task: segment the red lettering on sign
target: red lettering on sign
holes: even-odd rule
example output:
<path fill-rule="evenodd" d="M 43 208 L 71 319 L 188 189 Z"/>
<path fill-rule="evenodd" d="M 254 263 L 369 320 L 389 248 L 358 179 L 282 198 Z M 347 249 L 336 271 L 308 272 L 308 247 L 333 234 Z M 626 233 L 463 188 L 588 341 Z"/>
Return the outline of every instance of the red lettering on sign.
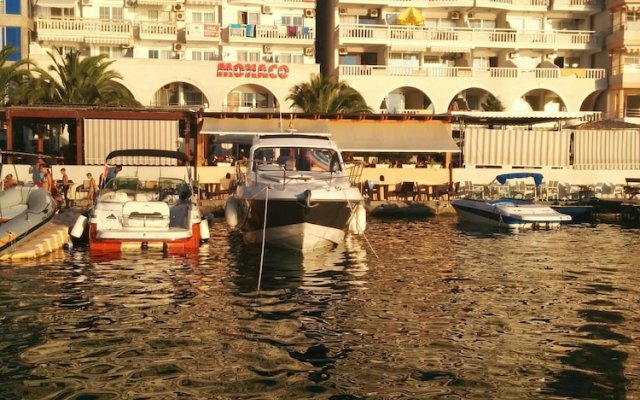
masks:
<path fill-rule="evenodd" d="M 236 63 L 218 63 L 217 70 L 217 77 L 253 78 L 280 79 L 285 79 L 289 77 L 290 71 L 289 67 L 286 65 L 270 64 Z"/>

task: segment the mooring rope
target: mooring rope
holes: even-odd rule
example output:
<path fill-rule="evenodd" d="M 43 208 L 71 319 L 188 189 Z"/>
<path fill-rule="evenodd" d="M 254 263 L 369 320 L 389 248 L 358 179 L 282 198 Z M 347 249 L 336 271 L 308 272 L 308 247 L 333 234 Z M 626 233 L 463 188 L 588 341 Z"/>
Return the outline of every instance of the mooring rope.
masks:
<path fill-rule="evenodd" d="M 262 275 L 263 273 L 263 267 L 265 250 L 266 234 L 266 229 L 268 210 L 269 185 L 268 184 L 265 188 L 264 218 L 263 226 L 262 239 L 261 253 L 259 269 L 259 275 L 258 279 L 257 292 L 260 293 Z"/>
<path fill-rule="evenodd" d="M 348 206 L 350 209 L 352 216 L 352 218 L 356 218 L 356 224 L 358 224 L 357 215 L 355 214 L 355 210 L 359 205 L 360 204 L 355 204 L 352 208 L 351 202 L 349 199 L 345 190 L 342 190 L 343 193 Z M 376 259 L 380 259 L 370 242 L 364 230 L 362 232 L 362 236 L 363 236 L 368 246 L 371 250 L 376 258 Z"/>

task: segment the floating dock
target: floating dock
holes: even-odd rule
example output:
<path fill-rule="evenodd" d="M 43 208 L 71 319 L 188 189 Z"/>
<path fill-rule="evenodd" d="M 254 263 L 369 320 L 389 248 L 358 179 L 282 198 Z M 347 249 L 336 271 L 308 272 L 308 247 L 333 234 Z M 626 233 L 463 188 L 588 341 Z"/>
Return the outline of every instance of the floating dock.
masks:
<path fill-rule="evenodd" d="M 70 229 L 78 215 L 74 210 L 66 210 L 57 214 L 50 221 L 40 228 L 33 232 L 27 237 L 16 244 L 16 245 L 0 256 L 0 261 L 20 260 L 37 258 L 61 249 L 70 242 L 69 233 Z"/>

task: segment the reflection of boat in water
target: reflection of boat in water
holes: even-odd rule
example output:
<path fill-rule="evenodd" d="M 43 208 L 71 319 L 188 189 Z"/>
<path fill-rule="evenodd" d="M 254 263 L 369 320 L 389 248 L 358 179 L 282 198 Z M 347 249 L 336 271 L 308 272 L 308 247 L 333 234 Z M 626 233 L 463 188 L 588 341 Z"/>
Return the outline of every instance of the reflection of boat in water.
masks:
<path fill-rule="evenodd" d="M 207 239 L 209 230 L 207 220 L 202 218 L 192 190 L 192 182 L 182 179 L 159 176 L 153 180 L 142 181 L 136 176 L 125 176 L 121 174 L 106 183 L 97 195 L 96 205 L 90 210 L 89 231 L 89 247 L 92 252 L 113 252 L 118 253 L 123 250 L 150 249 L 155 248 L 169 252 L 181 252 L 197 250 L 201 244 L 201 239 Z M 107 155 L 107 162 L 117 158 L 128 157 L 150 157 L 171 158 L 187 164 L 186 154 L 175 151 L 150 150 L 117 150 Z M 86 217 L 81 216 L 71 233 L 76 237 L 82 237 L 82 224 L 86 222 Z"/>
<path fill-rule="evenodd" d="M 0 216 L 2 219 L 0 227 L 0 255 L 10 251 L 21 241 L 29 237 L 40 228 L 49 222 L 54 216 L 57 210 L 55 202 L 51 195 L 46 190 L 33 186 L 18 186 L 0 192 Z"/>
<path fill-rule="evenodd" d="M 362 196 L 358 188 L 352 185 L 335 143 L 326 136 L 306 134 L 259 135 L 252 143 L 246 174 L 238 170 L 238 183 L 236 191 L 227 202 L 225 213 L 228 224 L 241 230 L 246 243 L 268 243 L 272 245 L 305 251 L 342 242 L 346 232 L 361 233 L 365 230 L 366 218 Z"/>

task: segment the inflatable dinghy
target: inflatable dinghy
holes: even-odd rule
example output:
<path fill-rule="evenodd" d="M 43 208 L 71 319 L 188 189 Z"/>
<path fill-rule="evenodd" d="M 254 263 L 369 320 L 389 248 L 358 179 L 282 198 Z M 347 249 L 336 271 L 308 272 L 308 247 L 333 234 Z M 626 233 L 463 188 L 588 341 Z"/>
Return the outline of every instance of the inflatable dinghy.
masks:
<path fill-rule="evenodd" d="M 0 255 L 10 251 L 14 245 L 30 236 L 31 234 L 44 225 L 53 218 L 57 210 L 55 202 L 51 196 L 46 190 L 32 186 L 17 186 L 0 192 Z"/>

